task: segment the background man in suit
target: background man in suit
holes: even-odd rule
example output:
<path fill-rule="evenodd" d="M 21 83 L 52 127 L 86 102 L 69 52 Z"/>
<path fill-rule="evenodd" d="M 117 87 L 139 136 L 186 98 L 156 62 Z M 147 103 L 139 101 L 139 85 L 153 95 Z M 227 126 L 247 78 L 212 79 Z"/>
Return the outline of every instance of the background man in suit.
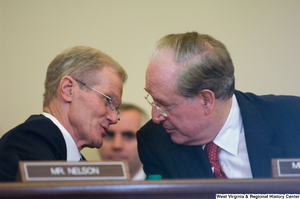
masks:
<path fill-rule="evenodd" d="M 6 133 L 0 140 L 0 181 L 15 181 L 17 169 L 19 160 L 57 160 L 78 161 L 85 158 L 81 157 L 80 150 L 84 147 L 94 147 L 98 148 L 102 146 L 103 138 L 106 135 L 109 125 L 117 123 L 118 119 L 118 113 L 117 109 L 121 103 L 123 84 L 127 80 L 127 75 L 123 68 L 113 59 L 99 50 L 90 47 L 78 46 L 66 50 L 59 54 L 55 58 L 50 64 L 47 71 L 45 83 L 45 90 L 43 106 L 43 113 L 39 115 L 32 115 L 23 123 Z"/>
<path fill-rule="evenodd" d="M 136 132 L 147 122 L 148 118 L 146 113 L 140 108 L 134 105 L 125 103 L 120 106 L 118 110 L 120 111 L 120 121 L 116 124 L 110 126 L 108 130 L 107 134 L 104 138 L 103 145 L 98 151 L 100 155 L 102 160 L 125 160 L 128 162 L 130 173 L 132 180 L 145 180 L 146 176 L 142 168 L 142 164 L 140 161 L 137 149 L 137 145 Z"/>
<path fill-rule="evenodd" d="M 222 43 L 208 35 L 192 32 L 183 34 L 173 34 L 163 37 L 157 44 L 152 55 L 146 74 L 146 98 L 152 106 L 152 120 L 139 130 L 137 134 L 139 154 L 146 174 L 160 174 L 164 178 L 254 178 L 271 176 L 271 158 L 300 157 L 300 98 L 289 96 L 257 96 L 251 93 L 243 93 L 235 90 L 234 82 L 234 67 L 228 51 Z M 209 152 L 214 150 L 217 154 L 213 155 Z M 212 156 L 214 156 L 215 160 L 209 160 Z"/>

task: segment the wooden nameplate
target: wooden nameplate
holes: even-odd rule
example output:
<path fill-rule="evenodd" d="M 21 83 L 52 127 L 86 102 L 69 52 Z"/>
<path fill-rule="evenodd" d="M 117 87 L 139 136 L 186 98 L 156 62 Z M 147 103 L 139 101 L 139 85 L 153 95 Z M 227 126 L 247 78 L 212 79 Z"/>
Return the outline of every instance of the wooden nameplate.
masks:
<path fill-rule="evenodd" d="M 300 159 L 290 158 L 282 158 L 280 159 L 272 159 L 272 171 L 273 177 L 277 178 L 282 177 L 300 177 Z"/>
<path fill-rule="evenodd" d="M 128 166 L 126 161 L 110 161 L 92 162 L 82 161 L 78 162 L 56 161 L 19 161 L 19 168 L 17 177 L 17 181 L 27 182 L 40 181 L 70 181 L 87 180 L 91 181 L 100 180 L 129 180 L 130 176 Z"/>

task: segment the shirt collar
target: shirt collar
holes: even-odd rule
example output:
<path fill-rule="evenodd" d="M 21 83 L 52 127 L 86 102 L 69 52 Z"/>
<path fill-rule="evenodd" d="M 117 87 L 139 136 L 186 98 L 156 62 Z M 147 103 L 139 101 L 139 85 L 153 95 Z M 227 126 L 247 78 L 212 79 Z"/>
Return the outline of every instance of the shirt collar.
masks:
<path fill-rule="evenodd" d="M 71 136 L 68 132 L 56 118 L 50 114 L 45 112 L 43 112 L 42 115 L 43 115 L 51 120 L 60 130 L 64 138 L 66 144 L 67 152 L 67 161 L 78 161 L 81 159 L 81 155 L 79 151 L 75 142 Z"/>
<path fill-rule="evenodd" d="M 232 103 L 229 114 L 226 121 L 224 125 L 218 134 L 215 138 L 213 142 L 219 146 L 219 147 L 236 156 L 237 156 L 238 152 L 238 146 L 240 133 L 242 129 L 242 119 L 239 106 L 238 105 L 237 100 L 235 95 L 233 95 L 232 99 Z"/>
<path fill-rule="evenodd" d="M 146 178 L 146 174 L 144 172 L 142 166 L 139 171 L 132 177 L 132 181 L 145 180 Z"/>

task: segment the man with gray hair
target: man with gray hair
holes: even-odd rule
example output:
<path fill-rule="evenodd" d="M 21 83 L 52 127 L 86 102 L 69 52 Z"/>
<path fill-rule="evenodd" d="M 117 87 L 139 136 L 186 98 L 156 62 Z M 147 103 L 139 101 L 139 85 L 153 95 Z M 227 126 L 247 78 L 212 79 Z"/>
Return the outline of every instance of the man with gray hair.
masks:
<path fill-rule="evenodd" d="M 109 56 L 98 50 L 90 47 L 82 46 L 77 46 L 65 50 L 60 54 L 56 56 L 49 66 L 46 74 L 44 99 L 43 106 L 43 113 L 39 115 L 32 115 L 23 123 L 6 133 L 0 140 L 0 181 L 14 181 L 16 178 L 17 169 L 19 161 L 32 160 L 56 160 L 79 161 L 85 158 L 80 153 L 81 149 L 85 147 L 98 148 L 102 146 L 103 139 L 110 125 L 117 123 L 119 115 L 117 108 L 120 107 L 123 88 L 123 84 L 127 80 L 127 75 L 124 69 L 114 60 Z"/>
<path fill-rule="evenodd" d="M 152 120 L 137 132 L 139 156 L 144 166 L 144 170 L 147 175 L 158 174 L 165 178 L 254 178 L 271 177 L 271 158 L 300 158 L 300 98 L 291 96 L 276 96 L 272 95 L 258 96 L 251 93 L 245 93 L 235 90 L 234 67 L 228 51 L 221 42 L 208 35 L 191 32 L 182 34 L 173 34 L 163 37 L 156 45 L 146 72 L 146 99 L 152 107 Z"/>

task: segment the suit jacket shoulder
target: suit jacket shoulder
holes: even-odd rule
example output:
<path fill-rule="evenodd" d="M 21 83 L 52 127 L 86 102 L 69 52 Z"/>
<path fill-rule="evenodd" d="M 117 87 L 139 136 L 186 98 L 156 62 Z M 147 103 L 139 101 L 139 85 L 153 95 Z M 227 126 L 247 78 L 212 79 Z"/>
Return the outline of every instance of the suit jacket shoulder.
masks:
<path fill-rule="evenodd" d="M 18 167 L 18 162 L 21 160 L 66 160 L 66 145 L 62 134 L 57 126 L 50 120 L 42 115 L 31 115 L 25 122 L 14 128 L 5 134 L 3 136 L 0 140 L 0 181 L 15 180 L 16 171 Z"/>
<path fill-rule="evenodd" d="M 300 98 L 293 96 L 280 96 L 270 95 L 258 96 L 251 93 L 244 93 L 237 91 L 235 93 L 241 111 L 245 133 L 246 142 L 247 146 L 250 163 L 252 171 L 253 177 L 271 177 L 271 158 L 300 158 L 300 149 L 299 145 L 300 139 Z"/>

